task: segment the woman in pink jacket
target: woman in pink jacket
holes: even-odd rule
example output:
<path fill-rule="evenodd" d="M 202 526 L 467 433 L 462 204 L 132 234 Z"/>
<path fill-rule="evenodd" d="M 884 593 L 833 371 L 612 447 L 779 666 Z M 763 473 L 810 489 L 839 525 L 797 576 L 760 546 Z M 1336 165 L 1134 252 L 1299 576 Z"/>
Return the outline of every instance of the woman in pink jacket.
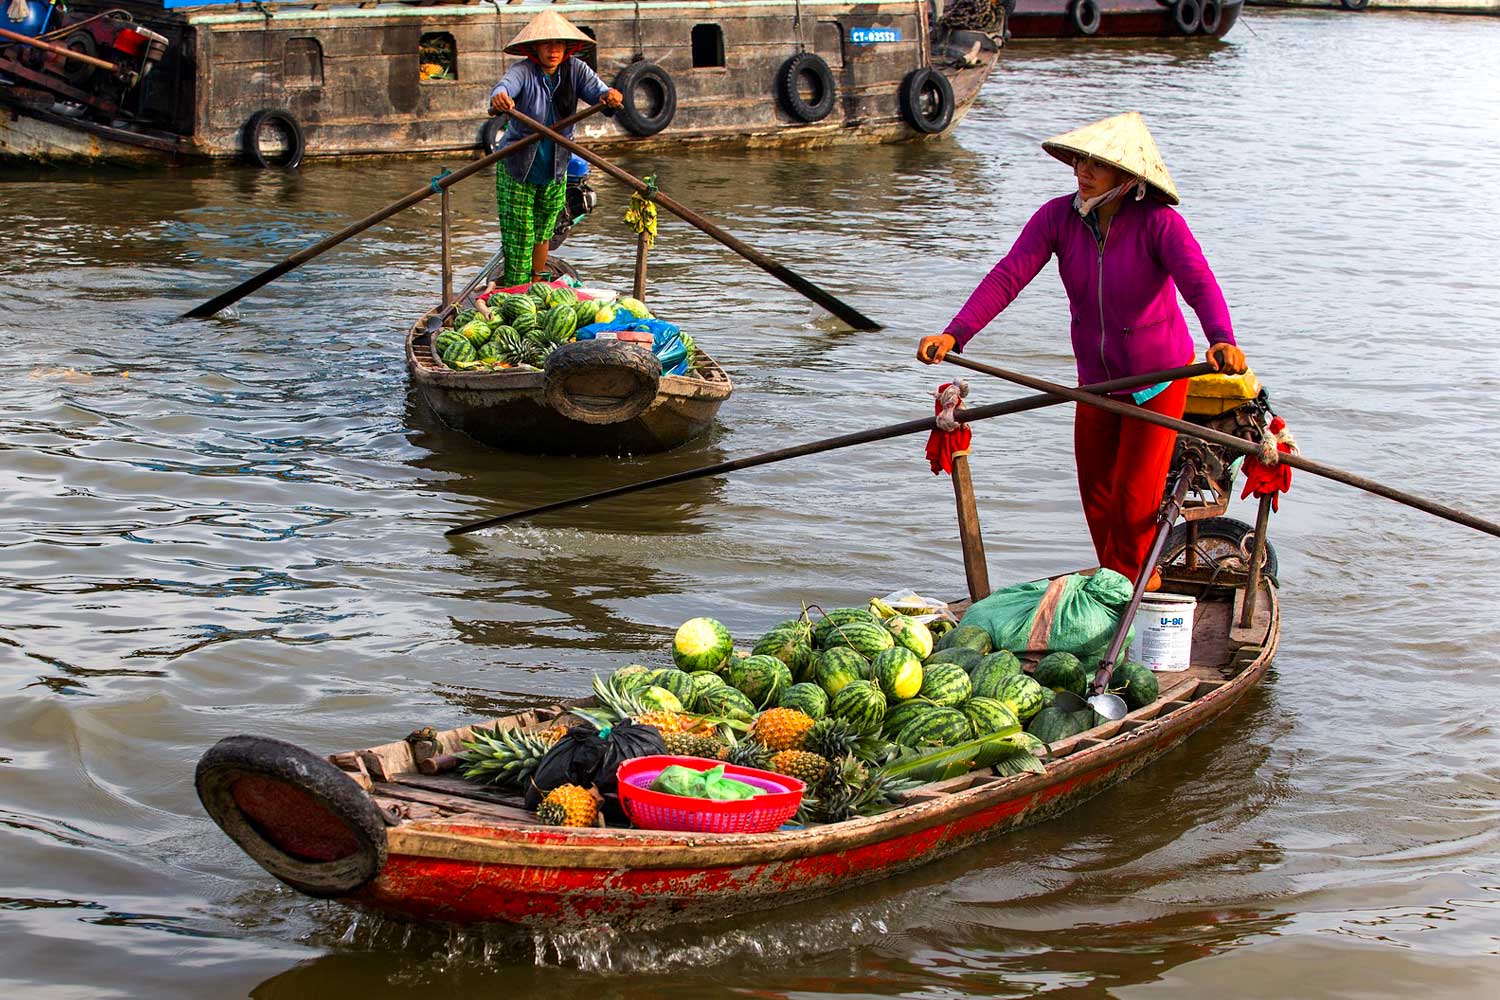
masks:
<path fill-rule="evenodd" d="M 1078 191 L 1046 202 L 1027 224 L 1007 255 L 988 273 L 943 333 L 921 339 L 917 358 L 930 365 L 941 361 L 950 350 L 960 349 L 1015 298 L 1054 255 L 1070 303 L 1072 344 L 1081 385 L 1190 364 L 1196 352 L 1176 296 L 1179 291 L 1196 313 L 1209 344 L 1205 359 L 1230 375 L 1245 370 L 1245 356 L 1236 344 L 1224 296 L 1186 223 L 1171 206 L 1180 202 L 1174 185 L 1140 113 L 1129 112 L 1048 140 L 1042 148 L 1074 168 Z M 1081 405 L 1075 416 L 1075 457 L 1083 506 L 1100 565 L 1137 579 L 1147 555 L 1175 441 L 1176 432 Z M 1187 392 L 1186 379 L 1124 394 L 1140 406 L 1172 417 L 1182 416 Z M 1152 569 L 1151 590 L 1160 587 L 1160 575 Z"/>

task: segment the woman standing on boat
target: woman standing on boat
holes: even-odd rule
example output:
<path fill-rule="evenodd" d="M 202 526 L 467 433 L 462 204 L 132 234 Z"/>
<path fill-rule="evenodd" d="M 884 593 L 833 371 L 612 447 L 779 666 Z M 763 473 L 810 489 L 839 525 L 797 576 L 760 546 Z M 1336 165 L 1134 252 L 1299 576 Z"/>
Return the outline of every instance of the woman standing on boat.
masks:
<path fill-rule="evenodd" d="M 537 14 L 503 51 L 526 58 L 512 65 L 491 93 L 490 114 L 502 114 L 516 108 L 536 121 L 549 126 L 575 113 L 580 97 L 590 105 L 601 100 L 612 108 L 622 105 L 622 93 L 607 86 L 576 54 L 595 42 L 558 13 L 548 10 Z M 557 156 L 553 140 L 545 139 L 503 159 L 497 174 L 497 202 L 505 260 L 503 285 L 507 287 L 546 279 L 548 248 L 557 216 L 565 204 L 567 156 Z M 502 146 L 518 140 L 532 131 L 511 119 L 502 138 Z M 558 133 L 571 139 L 574 130 L 570 125 Z"/>
<path fill-rule="evenodd" d="M 1132 111 L 1050 139 L 1042 148 L 1074 169 L 1078 191 L 1046 202 L 1031 218 L 1007 255 L 987 274 L 943 333 L 920 339 L 917 358 L 931 365 L 963 346 L 1013 300 L 1055 254 L 1070 304 L 1072 343 L 1081 385 L 1190 364 L 1194 352 L 1192 338 L 1176 298 L 1178 290 L 1196 313 L 1210 346 L 1204 357 L 1219 370 L 1232 375 L 1246 370 L 1245 356 L 1236 344 L 1225 299 L 1187 224 L 1171 206 L 1180 203 L 1176 189 L 1141 115 Z M 1079 405 L 1075 417 L 1075 459 L 1083 507 L 1100 565 L 1137 580 L 1149 549 L 1176 438 L 1175 431 Z M 1125 393 L 1138 406 L 1175 418 L 1182 417 L 1187 393 L 1187 379 Z M 1148 589 L 1160 588 L 1160 575 L 1154 569 Z"/>

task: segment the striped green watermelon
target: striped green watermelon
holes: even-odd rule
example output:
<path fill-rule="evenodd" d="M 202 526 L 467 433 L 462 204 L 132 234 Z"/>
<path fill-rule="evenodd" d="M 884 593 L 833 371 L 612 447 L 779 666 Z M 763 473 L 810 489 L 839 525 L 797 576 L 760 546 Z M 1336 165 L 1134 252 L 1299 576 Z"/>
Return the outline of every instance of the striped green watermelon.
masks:
<path fill-rule="evenodd" d="M 502 308 L 502 315 L 505 325 L 510 326 L 523 336 L 535 330 L 538 309 L 535 300 L 525 295 L 515 295 L 507 297 Z"/>
<path fill-rule="evenodd" d="M 838 629 L 853 622 L 861 622 L 883 627 L 882 620 L 867 608 L 838 608 L 829 612 L 813 627 L 812 638 L 815 649 L 824 649 L 836 645 L 849 645 L 841 640 L 834 641 Z"/>
<path fill-rule="evenodd" d="M 957 646 L 973 649 L 982 656 L 993 652 L 993 644 L 989 633 L 982 628 L 972 625 L 960 625 L 943 635 L 936 643 L 935 649 L 942 650 Z"/>
<path fill-rule="evenodd" d="M 967 672 L 976 668 L 983 658 L 982 654 L 967 647 L 950 647 L 935 652 L 924 662 L 924 666 L 931 666 L 944 663 L 956 664 Z"/>
<path fill-rule="evenodd" d="M 782 694 L 778 703 L 779 707 L 795 709 L 801 711 L 816 720 L 824 718 L 828 711 L 829 699 L 825 691 L 815 683 L 799 682 L 786 689 Z"/>
<path fill-rule="evenodd" d="M 921 697 L 891 705 L 882 723 L 882 731 L 885 736 L 892 737 L 913 720 L 940 707 Z"/>
<path fill-rule="evenodd" d="M 871 659 L 879 653 L 894 647 L 895 643 L 894 637 L 881 625 L 858 621 L 851 621 L 831 628 L 825 635 L 823 646 L 824 650 L 844 646 L 854 649 L 867 659 Z"/>
<path fill-rule="evenodd" d="M 722 672 L 734 649 L 731 635 L 723 624 L 711 618 L 699 617 L 685 622 L 675 633 L 673 645 L 673 659 L 678 668 L 685 671 L 708 670 Z"/>
<path fill-rule="evenodd" d="M 972 694 L 972 685 L 968 675 L 960 665 L 949 663 L 941 663 L 932 665 L 924 666 L 924 678 L 919 695 L 940 706 L 954 707 L 969 699 Z"/>
<path fill-rule="evenodd" d="M 640 300 L 626 296 L 616 299 L 616 308 L 627 312 L 637 319 L 650 319 L 654 317 L 647 307 Z"/>
<path fill-rule="evenodd" d="M 616 669 L 609 675 L 608 683 L 618 690 L 625 691 L 630 689 L 638 680 L 649 679 L 651 669 L 641 664 L 629 664 Z"/>
<path fill-rule="evenodd" d="M 750 721 L 756 713 L 756 707 L 741 691 L 726 684 L 720 687 L 710 688 L 700 694 L 695 705 L 695 711 L 705 714 L 741 721 Z"/>
<path fill-rule="evenodd" d="M 636 698 L 643 708 L 648 710 L 680 713 L 685 711 L 685 707 L 673 692 L 666 688 L 652 684 L 635 692 Z"/>
<path fill-rule="evenodd" d="M 1036 681 L 1044 687 L 1051 688 L 1055 691 L 1069 691 L 1081 697 L 1085 695 L 1088 687 L 1089 677 L 1077 656 L 1066 652 L 1054 652 L 1043 657 L 1038 663 L 1033 674 Z"/>
<path fill-rule="evenodd" d="M 1159 696 L 1160 692 L 1158 679 L 1153 671 L 1138 662 L 1128 661 L 1116 669 L 1112 674 L 1111 687 L 1116 690 L 1132 710 L 1142 708 L 1154 702 Z"/>
<path fill-rule="evenodd" d="M 711 671 L 694 671 L 687 674 L 692 686 L 690 698 L 683 702 L 692 711 L 700 711 L 698 707 L 701 696 L 710 689 L 727 686 L 727 683 L 721 675 Z"/>
<path fill-rule="evenodd" d="M 865 735 L 879 733 L 886 709 L 886 698 L 872 681 L 864 680 L 855 680 L 848 683 L 833 696 L 829 704 L 829 714 L 834 717 L 845 719 L 857 730 Z"/>
<path fill-rule="evenodd" d="M 1023 674 L 1017 674 L 1006 677 L 992 696 L 1003 703 L 1023 722 L 1035 716 L 1044 706 L 1043 688 L 1033 679 Z"/>
<path fill-rule="evenodd" d="M 788 666 L 795 681 L 807 680 L 812 656 L 808 631 L 794 623 L 775 627 L 766 633 L 752 648 L 752 654 L 774 656 Z"/>
<path fill-rule="evenodd" d="M 1019 730 L 1020 721 L 1012 710 L 998 699 L 979 697 L 969 699 L 960 705 L 959 709 L 972 724 L 974 738 L 995 734 L 1013 728 Z"/>
<path fill-rule="evenodd" d="M 551 286 L 547 283 L 543 282 L 535 282 L 530 285 L 525 294 L 531 298 L 536 304 L 538 311 L 548 308 L 547 303 L 548 296 L 551 290 Z"/>
<path fill-rule="evenodd" d="M 547 308 L 554 309 L 562 305 L 567 305 L 571 307 L 579 301 L 577 294 L 570 287 L 563 285 L 549 287 L 545 300 Z"/>
<path fill-rule="evenodd" d="M 476 347 L 490 340 L 492 336 L 490 326 L 480 319 L 475 319 L 457 331 L 458 333 Z"/>
<path fill-rule="evenodd" d="M 441 360 L 450 368 L 457 368 L 459 364 L 474 361 L 476 356 L 474 345 L 466 339 L 461 338 L 450 343 L 441 356 Z"/>
<path fill-rule="evenodd" d="M 913 652 L 920 662 L 932 654 L 935 640 L 927 626 L 907 616 L 898 615 L 885 621 L 884 626 L 891 633 L 897 644 Z"/>
<path fill-rule="evenodd" d="M 972 738 L 972 724 L 962 712 L 954 708 L 940 707 L 920 715 L 898 732 L 894 741 L 901 746 L 918 748 L 950 746 L 965 742 Z"/>
<path fill-rule="evenodd" d="M 847 647 L 836 647 L 818 654 L 813 671 L 815 680 L 830 696 L 838 694 L 843 687 L 852 681 L 870 679 L 871 673 L 869 662 L 857 652 Z"/>
<path fill-rule="evenodd" d="M 1008 678 L 1022 674 L 1022 666 L 1016 655 L 1004 650 L 1000 650 L 985 657 L 970 671 L 975 695 L 986 697 L 998 697 L 997 692 Z"/>
<path fill-rule="evenodd" d="M 772 656 L 764 655 L 752 655 L 744 659 L 732 661 L 727 668 L 726 677 L 730 685 L 740 690 L 759 708 L 775 704 L 781 693 L 793 684 L 791 674 L 786 664 Z"/>
<path fill-rule="evenodd" d="M 564 343 L 574 336 L 577 324 L 576 316 L 571 306 L 564 306 L 539 312 L 537 318 L 537 335 L 554 344 Z"/>
<path fill-rule="evenodd" d="M 574 307 L 577 328 L 582 328 L 597 322 L 596 317 L 598 310 L 598 302 L 591 300 L 579 300 Z"/>
<path fill-rule="evenodd" d="M 915 697 L 921 689 L 924 675 L 923 667 L 915 653 L 905 647 L 897 646 L 879 653 L 870 661 L 874 679 L 889 701 L 898 702 Z"/>
<path fill-rule="evenodd" d="M 478 361 L 499 361 L 501 358 L 501 346 L 496 339 L 492 338 L 479 346 L 476 350 L 475 354 Z"/>
<path fill-rule="evenodd" d="M 1026 727 L 1028 732 L 1049 745 L 1079 734 L 1092 728 L 1094 713 L 1090 708 L 1071 713 L 1055 706 L 1049 706 L 1037 714 Z"/>
<path fill-rule="evenodd" d="M 684 706 L 690 705 L 695 692 L 695 686 L 689 674 L 680 670 L 661 670 L 654 679 L 653 683 L 672 692 Z"/>

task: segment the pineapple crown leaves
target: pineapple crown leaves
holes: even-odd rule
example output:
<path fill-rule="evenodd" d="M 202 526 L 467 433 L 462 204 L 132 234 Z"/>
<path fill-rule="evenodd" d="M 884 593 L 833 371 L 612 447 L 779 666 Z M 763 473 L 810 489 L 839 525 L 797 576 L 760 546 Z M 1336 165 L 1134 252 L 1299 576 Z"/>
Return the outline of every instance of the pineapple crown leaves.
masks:
<path fill-rule="evenodd" d="M 644 714 L 650 710 L 634 692 L 620 687 L 614 678 L 604 679 L 595 674 L 592 680 L 594 695 L 600 707 L 592 708 L 573 707 L 572 713 L 589 721 L 605 735 L 610 727 L 627 718 L 633 718 Z M 716 716 L 685 713 L 676 713 L 690 719 L 698 720 L 710 727 L 717 727 L 726 738 L 733 729 L 745 730 L 749 728 L 749 723 Z"/>
<path fill-rule="evenodd" d="M 886 755 L 888 744 L 877 735 L 861 733 L 849 720 L 837 717 L 829 717 L 817 721 L 809 730 L 804 741 L 804 748 L 832 760 L 851 754 L 862 761 L 876 762 Z"/>

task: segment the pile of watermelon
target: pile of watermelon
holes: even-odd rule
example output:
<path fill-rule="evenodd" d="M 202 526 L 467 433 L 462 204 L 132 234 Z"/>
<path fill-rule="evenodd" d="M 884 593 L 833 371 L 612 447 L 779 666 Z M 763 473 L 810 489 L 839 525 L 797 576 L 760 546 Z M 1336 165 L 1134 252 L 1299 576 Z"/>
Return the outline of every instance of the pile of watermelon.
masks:
<path fill-rule="evenodd" d="M 521 294 L 493 294 L 475 309 L 462 312 L 433 339 L 433 354 L 449 368 L 466 372 L 518 368 L 541 369 L 548 355 L 560 345 L 574 341 L 579 329 L 595 324 L 612 322 L 621 311 L 641 320 L 654 318 L 644 304 L 634 298 L 622 297 L 612 303 L 579 297 L 570 287 L 537 282 Z"/>

